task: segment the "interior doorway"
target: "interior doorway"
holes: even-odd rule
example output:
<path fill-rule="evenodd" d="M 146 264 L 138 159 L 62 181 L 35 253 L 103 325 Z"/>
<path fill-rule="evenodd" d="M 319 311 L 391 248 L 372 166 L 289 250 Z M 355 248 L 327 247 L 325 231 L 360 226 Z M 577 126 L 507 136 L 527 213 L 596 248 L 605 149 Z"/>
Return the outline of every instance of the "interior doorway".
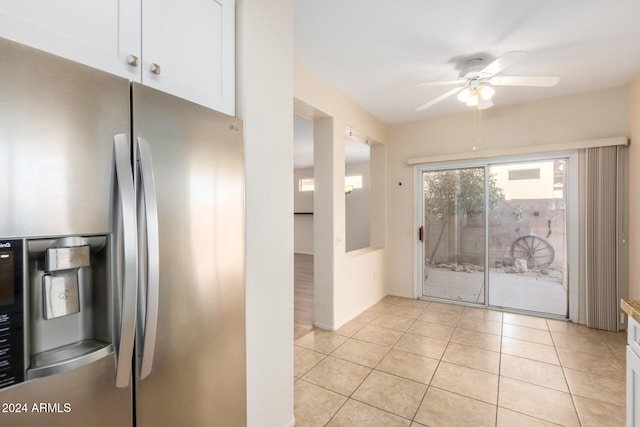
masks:
<path fill-rule="evenodd" d="M 294 115 L 294 179 L 293 186 L 294 210 L 294 339 L 298 339 L 313 329 L 315 316 L 314 309 L 314 205 L 313 201 L 314 193 L 314 150 L 313 121 Z"/>
<path fill-rule="evenodd" d="M 422 205 L 421 246 L 422 296 L 429 299 L 447 300 L 561 317 L 568 316 L 567 233 L 567 171 L 570 163 L 568 157 L 553 157 L 456 164 L 433 167 L 425 166 L 419 169 L 421 184 L 419 199 Z"/>

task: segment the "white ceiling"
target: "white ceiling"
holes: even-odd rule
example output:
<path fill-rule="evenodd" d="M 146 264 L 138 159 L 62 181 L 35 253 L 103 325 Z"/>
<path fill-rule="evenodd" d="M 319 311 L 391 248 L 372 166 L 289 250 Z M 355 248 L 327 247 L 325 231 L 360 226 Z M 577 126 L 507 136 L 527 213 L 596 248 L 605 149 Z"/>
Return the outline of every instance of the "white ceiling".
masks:
<path fill-rule="evenodd" d="M 552 88 L 499 87 L 493 100 L 496 106 L 579 93 L 625 85 L 640 73 L 640 0 L 402 0 L 390 1 L 354 0 L 294 0 L 294 52 L 295 60 L 345 94 L 356 103 L 387 124 L 430 118 L 440 115 L 463 112 L 469 109 L 453 96 L 423 112 L 415 112 L 414 108 L 450 90 L 453 86 L 413 87 L 418 82 L 456 79 L 463 64 L 469 59 L 480 57 L 490 61 L 512 50 L 525 50 L 528 55 L 502 72 L 501 75 L 558 75 L 561 83 Z"/>

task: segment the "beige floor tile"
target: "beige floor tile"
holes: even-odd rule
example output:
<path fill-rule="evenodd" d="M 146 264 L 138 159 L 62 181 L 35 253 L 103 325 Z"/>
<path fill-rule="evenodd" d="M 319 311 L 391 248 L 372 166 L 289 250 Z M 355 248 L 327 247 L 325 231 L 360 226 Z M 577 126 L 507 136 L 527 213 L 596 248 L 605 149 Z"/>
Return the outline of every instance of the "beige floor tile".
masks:
<path fill-rule="evenodd" d="M 491 310 L 483 308 L 469 307 L 465 307 L 465 308 L 462 314 L 462 318 L 472 318 L 491 321 L 502 322 L 503 313 L 498 311 Z"/>
<path fill-rule="evenodd" d="M 556 332 L 552 332 L 552 335 L 554 343 L 557 348 L 565 348 L 580 352 L 584 352 L 598 355 L 609 354 L 613 354 L 608 346 L 604 341 L 599 334 L 591 336 L 573 335 Z"/>
<path fill-rule="evenodd" d="M 392 305 L 385 308 L 384 314 L 392 315 L 394 316 L 403 317 L 415 320 L 417 318 L 423 313 L 424 309 L 420 308 L 415 308 L 407 307 L 396 305 Z"/>
<path fill-rule="evenodd" d="M 324 426 L 339 409 L 348 398 L 301 380 L 294 383 L 294 410 L 296 426 Z"/>
<path fill-rule="evenodd" d="M 321 353 L 316 352 L 299 346 L 294 346 L 294 376 L 298 378 L 302 377 L 305 374 L 311 369 L 317 365 L 320 361 L 326 357 L 326 355 Z"/>
<path fill-rule="evenodd" d="M 582 427 L 600 427 L 604 426 L 611 427 L 624 427 L 626 423 L 626 415 L 625 408 L 618 406 L 592 400 L 577 396 L 574 396 L 575 405 L 578 412 Z"/>
<path fill-rule="evenodd" d="M 452 327 L 456 326 L 460 320 L 461 314 L 453 312 L 449 312 L 437 310 L 430 311 L 430 305 L 422 314 L 418 319 L 419 320 L 432 323 L 440 324 Z"/>
<path fill-rule="evenodd" d="M 362 322 L 363 323 L 368 323 L 374 319 L 381 315 L 381 313 L 376 312 L 372 312 L 368 310 L 355 317 L 352 321 Z"/>
<path fill-rule="evenodd" d="M 454 331 L 454 328 L 449 326 L 438 324 L 426 322 L 420 320 L 416 320 L 414 324 L 406 331 L 408 332 L 417 335 L 425 336 L 445 341 L 449 340 Z"/>
<path fill-rule="evenodd" d="M 457 343 L 493 351 L 499 352 L 501 347 L 501 337 L 497 335 L 483 333 L 471 331 L 464 329 L 455 329 L 455 330 L 450 340 Z"/>
<path fill-rule="evenodd" d="M 574 323 L 471 307 L 388 296 L 334 332 L 316 329 L 294 342 L 294 364 L 295 412 L 297 426 L 370 426 L 493 425 L 499 427 L 524 427 L 579 426 L 625 426 L 625 376 L 626 334 L 594 330 Z"/>
<path fill-rule="evenodd" d="M 498 375 L 492 374 L 474 369 L 452 364 L 445 362 L 441 362 L 431 382 L 431 386 L 436 387 L 452 392 L 476 399 L 492 404 L 496 404 L 497 399 L 498 381 Z"/>
<path fill-rule="evenodd" d="M 616 332 L 598 331 L 604 342 L 606 343 L 617 358 L 625 358 L 626 356 L 627 332 Z"/>
<path fill-rule="evenodd" d="M 567 334 L 582 335 L 598 336 L 599 335 L 597 330 L 588 328 L 584 325 L 577 324 L 570 321 L 555 320 L 551 319 L 546 319 L 549 330 L 553 332 L 558 332 Z"/>
<path fill-rule="evenodd" d="M 404 307 L 412 308 L 425 309 L 429 306 L 430 302 L 428 301 L 417 299 L 402 298 L 398 298 L 392 302 L 393 304 Z"/>
<path fill-rule="evenodd" d="M 385 302 L 387 302 L 393 304 L 397 304 L 401 301 L 407 299 L 402 297 L 391 295 L 387 295 L 380 301 Z"/>
<path fill-rule="evenodd" d="M 461 305 L 450 304 L 437 302 L 433 302 L 427 307 L 426 311 L 432 312 L 436 312 L 435 311 L 448 313 L 457 314 L 461 315 L 465 309 L 465 307 Z"/>
<path fill-rule="evenodd" d="M 503 354 L 501 359 L 500 372 L 501 376 L 507 377 L 565 392 L 569 392 L 562 368 L 558 365 L 550 364 L 505 354 Z"/>
<path fill-rule="evenodd" d="M 559 425 L 542 420 L 520 413 L 509 410 L 504 408 L 498 407 L 496 427 L 556 427 Z"/>
<path fill-rule="evenodd" d="M 553 345 L 553 343 L 550 332 L 546 330 L 539 329 L 509 324 L 504 324 L 502 335 L 506 337 L 548 345 Z"/>
<path fill-rule="evenodd" d="M 393 306 L 392 302 L 389 300 L 384 299 L 371 306 L 367 311 L 370 312 L 378 313 L 383 314 L 386 312 L 386 309 Z"/>
<path fill-rule="evenodd" d="M 543 318 L 536 317 L 518 314 L 512 313 L 503 313 L 503 323 L 545 330 L 549 330 L 546 320 Z"/>
<path fill-rule="evenodd" d="M 624 381 L 626 377 L 626 373 L 625 366 L 609 352 L 608 354 L 600 355 L 585 353 L 563 348 L 556 348 L 563 367 L 577 370 L 593 374 L 612 378 L 617 380 Z"/>
<path fill-rule="evenodd" d="M 441 360 L 451 363 L 496 374 L 499 374 L 500 364 L 500 353 L 468 346 L 456 343 L 449 343 Z"/>
<path fill-rule="evenodd" d="M 496 406 L 483 402 L 433 387 L 430 387 L 416 415 L 415 420 L 423 424 L 431 426 L 448 426 L 455 427 L 459 426 L 490 427 L 494 427 L 496 422 Z"/>
<path fill-rule="evenodd" d="M 327 425 L 330 427 L 352 427 L 356 426 L 379 427 L 406 427 L 410 426 L 411 421 L 355 400 L 349 399 L 347 402 Z"/>
<path fill-rule="evenodd" d="M 501 335 L 502 327 L 502 323 L 486 320 L 470 318 L 462 318 L 459 322 L 457 326 L 459 328 L 473 331 L 492 334 L 497 335 Z"/>
<path fill-rule="evenodd" d="M 352 320 L 344 325 L 340 328 L 333 332 L 336 334 L 345 336 L 350 337 L 352 336 L 364 327 L 368 323 L 355 320 Z"/>
<path fill-rule="evenodd" d="M 359 340 L 354 338 L 349 340 L 332 353 L 331 356 L 335 357 L 355 363 L 373 368 L 378 364 L 390 349 L 390 347 Z"/>
<path fill-rule="evenodd" d="M 579 427 L 580 425 L 570 394 L 528 383 L 504 377 L 501 376 L 498 406 L 568 427 Z"/>
<path fill-rule="evenodd" d="M 544 362 L 558 365 L 560 364 L 556 353 L 556 349 L 552 346 L 524 341 L 506 337 L 502 337 L 502 353 Z"/>
<path fill-rule="evenodd" d="M 435 359 L 441 359 L 447 345 L 446 341 L 439 340 L 427 337 L 405 333 L 394 347 L 397 349 L 417 354 Z"/>
<path fill-rule="evenodd" d="M 370 322 L 370 325 L 378 326 L 396 330 L 404 332 L 414 323 L 414 319 L 403 317 L 395 316 L 387 314 L 383 314 Z"/>
<path fill-rule="evenodd" d="M 353 335 L 353 337 L 362 340 L 385 346 L 393 346 L 398 340 L 402 336 L 402 332 L 377 326 L 368 325 Z"/>
<path fill-rule="evenodd" d="M 607 377 L 600 376 L 567 368 L 564 371 L 571 393 L 575 395 L 619 406 L 625 406 L 626 402 L 626 381 Z"/>
<path fill-rule="evenodd" d="M 325 354 L 329 354 L 346 341 L 347 337 L 339 335 L 324 330 L 316 329 L 294 342 L 296 345 Z"/>
<path fill-rule="evenodd" d="M 304 380 L 346 396 L 351 395 L 355 389 L 359 386 L 371 371 L 371 369 L 357 364 L 339 359 L 329 356 L 322 361 L 301 378 Z"/>
<path fill-rule="evenodd" d="M 409 419 L 413 418 L 427 389 L 426 385 L 385 373 L 377 371 L 373 371 L 353 394 L 352 398 L 384 410 Z"/>
<path fill-rule="evenodd" d="M 425 384 L 429 384 L 438 365 L 438 360 L 433 359 L 413 353 L 392 349 L 384 358 L 375 369 L 382 371 Z"/>

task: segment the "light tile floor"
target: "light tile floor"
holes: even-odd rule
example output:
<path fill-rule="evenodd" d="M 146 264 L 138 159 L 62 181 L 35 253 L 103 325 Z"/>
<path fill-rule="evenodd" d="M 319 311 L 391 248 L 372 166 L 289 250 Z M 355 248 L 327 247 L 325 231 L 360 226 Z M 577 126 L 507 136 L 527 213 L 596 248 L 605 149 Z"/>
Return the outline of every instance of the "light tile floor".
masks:
<path fill-rule="evenodd" d="M 597 331 L 572 323 L 469 307 L 388 296 L 334 333 L 317 329 L 295 341 L 295 408 L 296 426 L 524 426 L 625 426 L 625 334 Z"/>

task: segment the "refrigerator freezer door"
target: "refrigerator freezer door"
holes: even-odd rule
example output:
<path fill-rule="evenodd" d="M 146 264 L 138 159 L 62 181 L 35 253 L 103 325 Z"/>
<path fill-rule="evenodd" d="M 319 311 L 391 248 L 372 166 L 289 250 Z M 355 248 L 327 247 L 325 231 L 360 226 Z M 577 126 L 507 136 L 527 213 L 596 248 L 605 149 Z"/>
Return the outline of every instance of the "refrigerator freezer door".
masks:
<path fill-rule="evenodd" d="M 117 389 L 113 385 L 115 375 L 113 357 L 104 357 L 98 361 L 74 370 L 24 383 L 0 391 L 0 401 L 7 404 L 21 404 L 19 413 L 14 405 L 13 411 L 0 413 L 0 422 L 2 426 L 20 427 L 45 426 L 49 427 L 94 426 L 106 427 L 111 426 L 132 426 L 131 414 L 132 410 L 131 388 Z"/>
<path fill-rule="evenodd" d="M 0 182 L 0 234 L 3 238 L 18 237 L 105 234 L 110 231 L 108 207 L 111 203 L 112 143 L 114 134 L 129 133 L 129 85 L 128 81 L 0 38 L 0 152 L 0 168 L 3 178 Z"/>
<path fill-rule="evenodd" d="M 113 191 L 113 134 L 130 133 L 130 86 L 128 81 L 0 38 L 0 169 L 4 172 L 0 181 L 0 237 L 28 238 L 28 248 L 40 238 L 67 236 L 100 236 L 108 238 L 112 230 L 110 209 Z M 24 404 L 29 413 L 0 413 L 0 424 L 4 426 L 71 426 L 75 425 L 108 426 L 132 426 L 132 385 L 121 389 L 115 387 L 115 358 L 108 346 L 93 361 L 81 367 L 0 390 L 0 402 Z M 45 265 L 43 252 L 41 258 L 25 258 L 25 272 L 31 277 L 25 287 L 25 300 L 32 316 L 27 317 L 25 362 L 27 366 L 38 357 L 37 347 L 55 341 L 54 325 L 70 326 L 70 329 L 58 328 L 59 336 L 74 335 L 74 339 L 61 345 L 79 341 L 77 345 L 65 348 L 73 353 L 78 348 L 84 348 L 85 339 L 109 340 L 111 319 L 98 315 L 110 311 L 99 309 L 94 303 L 83 306 L 83 295 L 89 295 L 88 288 L 80 283 L 80 313 L 45 320 L 35 303 L 42 298 L 42 279 L 37 277 Z M 105 301 L 108 261 L 91 267 L 92 281 L 87 267 L 82 267 L 81 277 L 94 284 L 91 301 Z M 106 259 L 104 251 L 90 256 Z M 35 327 L 36 317 L 40 323 L 40 330 Z"/>
<path fill-rule="evenodd" d="M 154 427 L 160 425 L 207 425 L 246 426 L 245 320 L 244 309 L 244 185 L 242 124 L 236 119 L 143 86 L 133 84 L 134 136 L 148 141 L 153 161 L 158 211 L 160 271 L 159 307 L 154 361 L 151 373 L 136 384 L 136 422 L 138 427 Z"/>

